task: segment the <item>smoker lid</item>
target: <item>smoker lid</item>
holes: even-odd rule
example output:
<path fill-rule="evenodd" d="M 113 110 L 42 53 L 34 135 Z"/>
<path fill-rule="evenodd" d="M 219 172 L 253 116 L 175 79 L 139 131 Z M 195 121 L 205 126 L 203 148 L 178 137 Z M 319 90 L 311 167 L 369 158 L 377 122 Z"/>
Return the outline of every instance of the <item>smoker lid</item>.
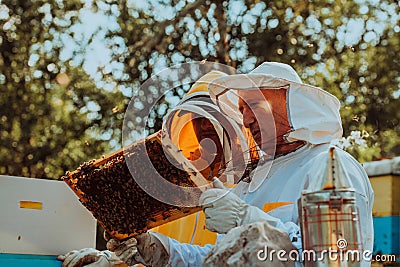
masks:
<path fill-rule="evenodd" d="M 314 192 L 310 192 L 304 191 L 302 194 L 302 198 L 308 203 L 327 202 L 331 200 L 335 196 L 344 200 L 355 200 L 356 198 L 355 194 L 355 190 L 351 188 L 343 188 L 334 190 L 333 189 L 316 191 Z"/>

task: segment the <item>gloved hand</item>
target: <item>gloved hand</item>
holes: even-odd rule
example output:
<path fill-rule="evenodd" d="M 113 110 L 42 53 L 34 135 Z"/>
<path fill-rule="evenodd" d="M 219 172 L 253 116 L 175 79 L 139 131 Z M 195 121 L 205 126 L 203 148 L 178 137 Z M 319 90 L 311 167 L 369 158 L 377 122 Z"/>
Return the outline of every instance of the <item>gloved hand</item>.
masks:
<path fill-rule="evenodd" d="M 101 251 L 91 248 L 85 248 L 78 251 L 76 250 L 71 251 L 64 255 L 59 255 L 56 259 L 63 261 L 62 267 L 76 267 L 87 266 L 106 267 L 110 267 L 122 264 L 122 261 L 116 257 L 114 253 L 106 250 L 105 251 Z"/>
<path fill-rule="evenodd" d="M 217 233 L 226 233 L 231 229 L 238 226 L 245 225 L 259 221 L 268 221 L 272 226 L 277 227 L 282 223 L 280 220 L 269 215 L 258 208 L 247 204 L 235 194 L 223 186 L 223 183 L 218 179 L 214 177 L 213 185 L 214 187 L 207 190 L 200 195 L 199 204 L 203 208 L 206 218 L 206 228 Z"/>
<path fill-rule="evenodd" d="M 136 238 L 131 238 L 125 241 L 120 241 L 116 239 L 112 239 L 107 242 L 107 247 L 110 251 L 114 251 L 117 257 L 123 261 L 130 266 L 136 264 L 141 263 L 146 266 L 166 266 L 169 260 L 169 254 L 166 248 L 168 248 L 167 242 L 167 238 L 158 234 L 147 232 L 134 237 Z M 165 245 L 159 240 L 163 239 Z"/>
<path fill-rule="evenodd" d="M 242 224 L 242 219 L 245 214 L 247 205 L 236 195 L 232 192 L 225 188 L 220 180 L 215 177 L 213 183 L 213 188 L 211 188 L 202 193 L 199 200 L 199 203 L 202 207 L 204 211 L 206 219 L 206 228 L 212 231 L 220 233 L 227 233 L 231 229 Z"/>

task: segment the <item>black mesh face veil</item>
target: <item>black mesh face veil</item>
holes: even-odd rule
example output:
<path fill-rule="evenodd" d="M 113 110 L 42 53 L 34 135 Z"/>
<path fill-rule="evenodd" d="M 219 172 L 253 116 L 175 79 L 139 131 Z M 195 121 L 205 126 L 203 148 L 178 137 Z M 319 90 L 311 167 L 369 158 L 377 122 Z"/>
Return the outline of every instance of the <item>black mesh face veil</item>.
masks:
<path fill-rule="evenodd" d="M 195 150 L 195 146 L 183 143 L 190 139 L 195 139 L 198 143 L 202 143 L 203 148 L 207 148 L 207 142 L 201 142 L 207 139 L 215 144 L 216 151 L 211 151 L 211 153 L 217 153 L 214 160 L 209 162 L 209 167 L 213 170 L 206 175 L 206 178 L 211 173 L 215 176 L 222 176 L 228 172 L 236 178 L 230 180 L 238 180 L 245 169 L 248 162 L 247 158 L 249 153 L 247 144 L 247 140 L 244 133 L 239 125 L 220 111 L 208 96 L 195 96 L 183 102 L 174 109 L 167 117 L 164 130 L 168 132 L 175 145 L 179 147 L 188 159 L 192 159 L 187 149 Z M 191 132 L 187 129 L 193 128 Z M 178 123 L 181 126 L 177 127 Z"/>

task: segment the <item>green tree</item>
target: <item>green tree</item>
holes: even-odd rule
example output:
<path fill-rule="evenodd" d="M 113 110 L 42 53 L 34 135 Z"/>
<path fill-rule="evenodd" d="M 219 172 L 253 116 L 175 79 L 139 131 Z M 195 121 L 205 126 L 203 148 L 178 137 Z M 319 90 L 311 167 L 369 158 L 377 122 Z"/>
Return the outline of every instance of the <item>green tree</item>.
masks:
<path fill-rule="evenodd" d="M 0 104 L 2 108 L 0 112 L 1 127 L 0 132 L 0 174 L 57 179 L 66 171 L 76 167 L 84 161 L 98 156 L 110 147 L 109 141 L 117 136 L 123 117 L 113 107 L 123 106 L 123 98 L 121 92 L 114 90 L 110 92 L 97 88 L 93 80 L 79 68 L 71 67 L 60 61 L 58 53 L 62 45 L 56 38 L 55 33 L 60 27 L 74 20 L 74 12 L 60 12 L 65 6 L 60 1 L 52 6 L 44 1 L 3 1 L 0 5 L 1 14 L 0 21 L 1 34 L 0 51 L 0 73 L 1 93 Z M 69 3 L 68 8 L 75 10 L 81 8 L 81 3 Z"/>
<path fill-rule="evenodd" d="M 362 160 L 399 155 L 399 112 L 397 106 L 400 88 L 399 83 L 399 5 L 390 1 L 316 1 L 310 2 L 297 0 L 285 1 L 182 1 L 119 1 L 115 0 L 73 1 L 33 1 L 9 0 L 0 2 L 0 83 L 1 89 L 0 174 L 48 178 L 57 178 L 67 170 L 75 169 L 81 163 L 121 147 L 121 128 L 125 109 L 132 95 L 140 102 L 154 103 L 161 95 L 161 90 L 139 91 L 140 85 L 155 73 L 168 66 L 191 61 L 206 61 L 224 63 L 246 73 L 264 60 L 274 60 L 292 64 L 302 75 L 304 82 L 319 86 L 334 94 L 341 100 L 345 135 L 354 130 L 365 130 L 369 132 L 370 149 L 355 155 Z M 161 119 L 173 104 L 167 97 L 156 104 L 151 116 L 153 130 L 159 129 Z M 182 97 L 188 87 L 177 88 L 170 96 Z M 91 28 L 87 31 L 89 17 Z M 168 108 L 159 109 L 162 104 Z"/>
<path fill-rule="evenodd" d="M 257 32 L 249 36 L 249 49 L 257 58 L 259 62 L 266 60 L 275 60 L 293 64 L 298 71 L 303 74 L 303 81 L 321 87 L 337 96 L 343 105 L 341 111 L 344 127 L 344 133 L 347 137 L 351 131 L 368 131 L 370 136 L 366 138 L 370 148 L 364 149 L 354 148 L 350 152 L 362 161 L 367 161 L 381 157 L 392 157 L 400 154 L 399 122 L 400 114 L 398 109 L 400 62 L 396 55 L 400 53 L 399 43 L 400 37 L 399 5 L 390 1 L 382 1 L 378 3 L 370 1 L 337 1 L 331 0 L 328 8 L 326 1 L 317 1 L 309 4 L 303 1 L 288 1 L 270 2 L 260 22 L 265 21 L 256 26 Z"/>

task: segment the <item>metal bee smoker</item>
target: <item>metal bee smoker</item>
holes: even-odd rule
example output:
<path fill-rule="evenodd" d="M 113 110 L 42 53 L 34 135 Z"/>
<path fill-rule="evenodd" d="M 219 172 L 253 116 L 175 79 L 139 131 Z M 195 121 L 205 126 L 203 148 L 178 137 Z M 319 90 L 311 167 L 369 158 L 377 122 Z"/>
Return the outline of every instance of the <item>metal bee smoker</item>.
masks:
<path fill-rule="evenodd" d="M 356 193 L 349 178 L 345 170 L 341 164 L 336 149 L 332 147 L 325 165 L 321 163 L 321 167 L 315 174 L 315 180 L 311 181 L 307 189 L 303 191 L 299 203 L 299 217 L 301 221 L 302 238 L 303 246 L 303 259 L 306 267 L 339 266 L 341 267 L 360 266 L 362 258 L 362 247 L 359 212 L 356 202 Z"/>

